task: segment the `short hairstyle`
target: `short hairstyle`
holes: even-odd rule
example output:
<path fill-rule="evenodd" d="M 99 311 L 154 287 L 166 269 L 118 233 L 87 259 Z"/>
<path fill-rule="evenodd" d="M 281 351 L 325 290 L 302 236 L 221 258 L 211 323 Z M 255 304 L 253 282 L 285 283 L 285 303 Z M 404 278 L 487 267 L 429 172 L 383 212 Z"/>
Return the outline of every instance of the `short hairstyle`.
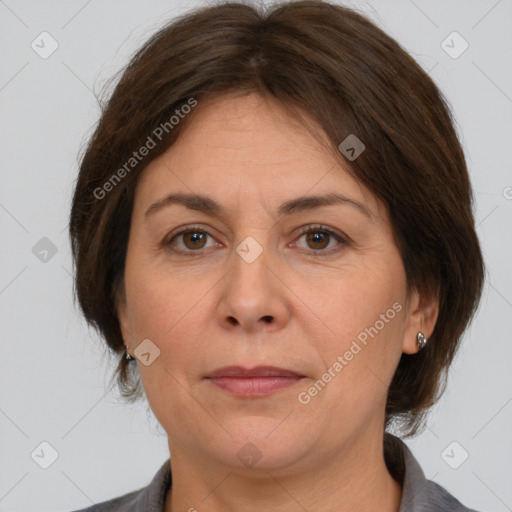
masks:
<path fill-rule="evenodd" d="M 483 285 L 485 268 L 474 224 L 473 196 L 466 163 L 449 104 L 431 78 L 400 45 L 368 19 L 353 9 L 319 0 L 303 0 L 264 7 L 231 1 L 196 9 L 166 24 L 134 54 L 108 100 L 101 104 L 101 117 L 83 152 L 70 215 L 70 234 L 75 272 L 75 293 L 86 320 L 100 332 L 118 363 L 114 376 L 123 397 L 131 402 L 143 395 L 137 369 L 124 358 L 124 344 L 116 311 L 116 297 L 123 284 L 125 261 L 136 182 L 146 166 L 175 142 L 184 126 L 192 121 L 204 98 L 255 92 L 278 101 L 316 136 L 322 136 L 327 148 L 358 182 L 367 187 L 386 207 L 405 270 L 408 289 L 439 299 L 439 315 L 428 345 L 417 354 L 402 354 L 387 394 L 385 428 L 398 423 L 404 437 L 415 435 L 423 426 L 427 411 L 445 391 L 447 373 L 464 333 L 478 307 Z M 351 133 L 363 142 L 365 149 L 356 159 L 347 158 L 338 147 Z M 133 162 L 133 152 L 150 142 L 159 141 L 144 158 Z M 172 117 L 192 109 L 183 105 L 199 105 L 174 123 Z"/>

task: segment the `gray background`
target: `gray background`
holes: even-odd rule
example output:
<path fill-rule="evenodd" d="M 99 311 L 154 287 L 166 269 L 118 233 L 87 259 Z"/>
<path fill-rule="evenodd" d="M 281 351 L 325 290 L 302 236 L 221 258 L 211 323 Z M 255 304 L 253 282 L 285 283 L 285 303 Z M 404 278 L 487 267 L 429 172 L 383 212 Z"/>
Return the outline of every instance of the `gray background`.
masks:
<path fill-rule="evenodd" d="M 134 1 L 0 1 L 0 139 L 1 143 L 0 226 L 2 237 L 0 272 L 1 343 L 0 372 L 0 511 L 67 511 L 87 506 L 144 486 L 168 456 L 166 435 L 144 403 L 134 406 L 123 405 L 108 387 L 111 367 L 98 336 L 85 325 L 73 306 L 71 264 L 67 227 L 71 194 L 77 174 L 77 156 L 98 118 L 99 110 L 94 93 L 128 61 L 129 55 L 170 18 L 204 2 Z M 426 432 L 407 442 L 420 462 L 427 476 L 445 487 L 465 504 L 481 511 L 512 511 L 512 377 L 511 373 L 512 257 L 511 226 L 512 216 L 511 128 L 512 108 L 512 2 L 508 0 L 457 1 L 383 0 L 353 3 L 406 48 L 438 84 L 453 106 L 475 189 L 477 226 L 488 268 L 488 278 L 478 313 L 453 366 L 447 392 L 431 413 Z M 45 60 L 30 46 L 43 30 L 49 32 L 60 46 Z M 441 45 L 454 30 L 470 45 L 458 58 L 452 58 Z M 51 451 L 39 445 L 45 440 L 59 453 L 56 461 L 45 470 L 40 465 Z M 448 39 L 452 54 L 462 50 L 463 40 Z M 462 459 L 462 448 L 470 457 L 455 470 Z M 57 251 L 53 256 L 48 242 L 46 236 Z"/>

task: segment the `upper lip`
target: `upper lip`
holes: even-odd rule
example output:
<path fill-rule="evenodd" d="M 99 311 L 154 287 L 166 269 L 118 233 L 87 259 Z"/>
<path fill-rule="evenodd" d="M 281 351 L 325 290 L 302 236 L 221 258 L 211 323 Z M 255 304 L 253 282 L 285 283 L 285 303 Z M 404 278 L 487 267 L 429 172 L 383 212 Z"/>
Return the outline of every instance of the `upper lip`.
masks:
<path fill-rule="evenodd" d="M 206 378 L 233 377 L 304 377 L 304 375 L 288 369 L 281 368 L 274 366 L 257 366 L 250 369 L 239 366 L 227 366 L 218 369 L 206 375 Z"/>

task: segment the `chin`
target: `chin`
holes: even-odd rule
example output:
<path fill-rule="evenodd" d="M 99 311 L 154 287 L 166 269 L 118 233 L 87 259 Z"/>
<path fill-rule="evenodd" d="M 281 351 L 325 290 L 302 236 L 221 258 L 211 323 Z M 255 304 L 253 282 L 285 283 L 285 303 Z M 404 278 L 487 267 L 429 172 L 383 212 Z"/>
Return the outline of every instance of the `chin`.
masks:
<path fill-rule="evenodd" d="M 220 434 L 218 440 L 212 440 L 208 448 L 215 447 L 215 453 L 210 455 L 220 458 L 226 465 L 234 467 L 239 470 L 245 468 L 254 472 L 258 470 L 267 471 L 274 471 L 285 468 L 298 462 L 312 449 L 314 441 L 310 429 L 305 428 L 301 431 L 289 424 L 281 418 L 248 415 L 235 421 L 223 423 L 224 428 L 230 433 L 232 437 Z"/>

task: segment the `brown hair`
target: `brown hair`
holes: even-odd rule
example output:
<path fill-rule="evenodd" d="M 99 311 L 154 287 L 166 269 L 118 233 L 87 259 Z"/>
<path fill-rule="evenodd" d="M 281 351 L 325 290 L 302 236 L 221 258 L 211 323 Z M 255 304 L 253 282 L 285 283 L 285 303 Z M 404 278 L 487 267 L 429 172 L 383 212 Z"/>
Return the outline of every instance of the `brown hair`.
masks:
<path fill-rule="evenodd" d="M 483 285 L 484 265 L 474 224 L 472 192 L 463 151 L 458 140 L 450 107 L 433 81 L 397 42 L 355 10 L 317 0 L 304 0 L 264 8 L 232 2 L 201 8 L 176 18 L 151 37 L 133 56 L 107 102 L 102 105 L 102 116 L 83 153 L 70 216 L 70 233 L 76 273 L 75 292 L 87 321 L 101 332 L 113 354 L 124 355 L 124 344 L 116 312 L 115 294 L 122 284 L 133 201 L 138 178 L 147 164 L 171 146 L 185 125 L 193 119 L 194 111 L 174 126 L 168 120 L 186 104 L 217 95 L 255 92 L 275 98 L 304 123 L 315 121 L 322 128 L 332 152 L 352 175 L 385 204 L 402 257 L 409 289 L 439 298 L 439 319 L 425 349 L 411 356 L 403 353 L 389 389 L 386 411 L 386 427 L 398 421 L 405 436 L 416 434 L 422 426 L 428 408 L 438 400 L 446 385 L 446 372 L 455 355 L 462 335 L 477 309 Z M 135 399 L 141 396 L 141 386 L 135 367 L 121 356 L 115 373 L 123 398 Z M 355 134 L 367 149 L 355 160 L 347 159 L 337 147 L 349 134 Z M 145 158 L 126 166 L 134 151 L 143 146 L 158 126 L 165 127 L 157 144 Z"/>

